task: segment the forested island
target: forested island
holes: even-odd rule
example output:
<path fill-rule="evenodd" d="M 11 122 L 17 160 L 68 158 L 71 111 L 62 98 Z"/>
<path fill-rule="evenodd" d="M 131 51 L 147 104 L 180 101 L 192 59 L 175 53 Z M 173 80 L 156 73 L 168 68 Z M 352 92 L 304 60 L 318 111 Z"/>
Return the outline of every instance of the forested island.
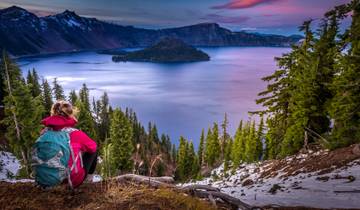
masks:
<path fill-rule="evenodd" d="M 123 54 L 114 55 L 111 59 L 115 62 L 137 61 L 144 62 L 186 62 L 205 61 L 209 61 L 211 57 L 204 52 L 184 43 L 182 40 L 173 38 L 164 38 L 152 46 L 141 50 L 130 52 Z"/>

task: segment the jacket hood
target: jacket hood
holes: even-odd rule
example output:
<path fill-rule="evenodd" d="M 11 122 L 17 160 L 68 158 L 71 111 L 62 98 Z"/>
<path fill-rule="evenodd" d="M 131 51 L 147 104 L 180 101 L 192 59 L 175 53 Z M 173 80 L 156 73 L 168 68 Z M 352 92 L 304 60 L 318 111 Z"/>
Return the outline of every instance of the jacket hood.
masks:
<path fill-rule="evenodd" d="M 74 118 L 70 117 L 59 116 L 57 115 L 55 116 L 51 116 L 46 118 L 41 121 L 41 123 L 47 127 L 54 128 L 52 129 L 59 130 L 66 127 L 73 127 L 75 126 L 77 122 Z"/>

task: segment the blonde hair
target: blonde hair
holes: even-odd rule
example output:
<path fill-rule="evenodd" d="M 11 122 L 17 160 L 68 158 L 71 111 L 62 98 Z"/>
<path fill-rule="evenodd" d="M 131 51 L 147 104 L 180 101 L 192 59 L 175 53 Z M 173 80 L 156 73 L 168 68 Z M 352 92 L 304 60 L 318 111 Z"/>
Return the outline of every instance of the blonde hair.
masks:
<path fill-rule="evenodd" d="M 76 108 L 72 106 L 72 104 L 68 102 L 63 100 L 60 100 L 58 101 L 52 105 L 51 112 L 51 116 L 58 115 L 66 117 L 71 117 L 75 119 L 77 118 L 75 116 L 78 112 Z"/>

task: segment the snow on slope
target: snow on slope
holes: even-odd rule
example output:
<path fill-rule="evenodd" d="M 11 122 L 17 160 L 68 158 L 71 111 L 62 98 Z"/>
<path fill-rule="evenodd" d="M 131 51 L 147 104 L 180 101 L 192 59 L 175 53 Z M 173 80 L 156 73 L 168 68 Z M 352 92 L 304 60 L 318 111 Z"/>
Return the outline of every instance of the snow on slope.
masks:
<path fill-rule="evenodd" d="M 8 181 L 12 179 L 16 176 L 21 167 L 20 163 L 17 159 L 12 153 L 3 151 L 0 151 L 0 181 Z"/>
<path fill-rule="evenodd" d="M 320 208 L 360 208 L 360 159 L 356 159 L 336 169 L 326 173 L 326 170 L 307 172 L 298 171 L 292 175 L 287 175 L 290 166 L 283 165 L 281 169 L 276 171 L 275 176 L 267 176 L 269 168 L 273 167 L 273 162 L 267 161 L 262 163 L 244 164 L 239 167 L 232 175 L 228 172 L 229 175 L 226 179 L 223 172 L 223 164 L 218 168 L 213 170 L 212 176 L 201 181 L 197 181 L 196 184 L 201 184 L 210 185 L 218 188 L 222 191 L 247 203 L 254 206 L 278 205 L 285 206 L 298 206 Z M 308 158 L 307 154 L 300 154 L 300 155 L 287 158 L 286 161 L 291 162 L 294 157 L 303 162 Z M 194 184 L 188 183 L 184 185 Z"/>

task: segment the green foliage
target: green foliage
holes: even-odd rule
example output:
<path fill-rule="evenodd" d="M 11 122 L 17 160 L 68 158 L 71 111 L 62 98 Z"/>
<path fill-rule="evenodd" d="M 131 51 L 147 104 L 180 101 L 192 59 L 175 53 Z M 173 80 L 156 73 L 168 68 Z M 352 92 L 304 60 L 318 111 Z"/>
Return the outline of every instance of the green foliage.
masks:
<path fill-rule="evenodd" d="M 93 139 L 97 139 L 97 135 L 96 132 L 94 118 L 93 120 L 92 114 L 80 100 L 78 100 L 75 104 L 75 105 L 79 111 L 78 115 L 78 119 L 77 128 L 78 128 L 83 131 L 90 137 Z"/>
<path fill-rule="evenodd" d="M 199 160 L 195 153 L 194 147 L 192 142 L 188 142 L 185 138 L 181 136 L 178 150 L 177 159 L 177 168 L 175 173 L 176 179 L 183 181 L 185 181 L 191 178 L 193 178 L 193 179 L 197 177 L 200 169 Z"/>
<path fill-rule="evenodd" d="M 226 112 L 224 115 L 224 119 L 221 125 L 222 131 L 222 135 L 220 139 L 221 156 L 221 158 L 224 158 L 225 154 L 225 149 L 226 151 L 227 144 L 229 140 L 230 136 L 227 131 L 228 124 L 229 124 Z"/>
<path fill-rule="evenodd" d="M 46 115 L 50 115 L 50 111 L 53 104 L 51 88 L 47 80 L 43 80 L 42 83 L 42 90 L 43 106 L 44 106 Z"/>
<path fill-rule="evenodd" d="M 86 110 L 89 111 L 91 110 L 90 105 L 89 93 L 89 89 L 87 87 L 85 83 L 84 83 L 82 87 L 79 92 L 79 98 L 83 105 Z"/>
<path fill-rule="evenodd" d="M 114 176 L 112 175 L 116 175 L 116 168 L 114 154 L 112 153 L 114 150 L 113 144 L 109 143 L 103 146 L 101 152 L 102 157 L 101 168 L 101 176 L 105 178 L 108 178 Z"/>
<path fill-rule="evenodd" d="M 359 58 L 357 50 L 359 41 L 359 0 L 354 0 L 349 4 L 338 6 L 326 13 L 315 33 L 311 29 L 311 21 L 305 21 L 299 30 L 304 32 L 305 38 L 301 44 L 292 47 L 292 51 L 277 59 L 279 68 L 274 74 L 262 79 L 268 83 L 267 89 L 258 95 L 262 97 L 257 102 L 267 108 L 259 114 L 266 113 L 270 115 L 267 121 L 267 133 L 265 138 L 266 146 L 264 158 L 275 158 L 296 153 L 302 148 L 314 143 L 328 146 L 335 148 L 349 145 L 359 139 L 359 117 L 358 110 L 359 104 L 358 74 Z M 339 28 L 340 22 L 350 12 L 352 12 L 352 26 L 341 35 Z M 334 125 L 330 127 L 330 120 L 334 120 Z M 331 141 L 326 141 L 324 137 Z"/>
<path fill-rule="evenodd" d="M 62 86 L 58 83 L 57 78 L 54 78 L 53 85 L 53 89 L 55 100 L 65 100 L 64 90 L 63 90 Z"/>
<path fill-rule="evenodd" d="M 329 144 L 330 148 L 335 148 L 347 146 L 351 144 L 360 142 L 360 66 L 360 4 L 358 0 L 354 0 L 349 4 L 347 10 L 352 10 L 352 23 L 349 29 L 347 30 L 344 38 L 346 46 L 349 48 L 345 55 L 343 55 L 339 62 L 338 71 L 338 75 L 334 80 L 332 88 L 334 93 L 334 97 L 331 102 L 330 110 L 330 114 L 334 121 L 334 122 Z"/>
<path fill-rule="evenodd" d="M 35 69 L 31 70 L 33 71 L 28 71 L 27 80 L 27 84 L 29 85 L 30 91 L 33 97 L 37 97 L 37 96 L 41 95 L 41 87 L 39 81 L 39 77 Z"/>
<path fill-rule="evenodd" d="M 203 163 L 204 153 L 204 144 L 205 138 L 204 133 L 204 129 L 202 129 L 202 130 L 199 143 L 198 154 L 199 163 L 200 167 L 201 167 Z"/>
<path fill-rule="evenodd" d="M 244 159 L 245 145 L 245 141 L 243 127 L 243 121 L 240 121 L 240 123 L 236 131 L 235 138 L 234 136 L 234 141 L 231 152 L 231 159 L 233 163 L 233 167 L 236 168 L 237 168 Z"/>
<path fill-rule="evenodd" d="M 256 151 L 257 147 L 256 140 L 257 139 L 256 134 L 255 126 L 255 122 L 254 120 L 251 124 L 251 126 L 248 126 L 248 129 L 246 133 L 247 134 L 245 140 L 246 140 L 245 145 L 245 160 L 248 162 L 253 162 L 257 160 L 258 160 L 257 154 Z"/>
<path fill-rule="evenodd" d="M 2 59 L 0 69 L 4 76 L 5 87 L 6 87 L 4 102 L 5 108 L 5 117 L 1 122 L 7 127 L 6 136 L 15 155 L 23 161 L 29 175 L 30 171 L 29 162 L 30 157 L 31 147 L 37 138 L 38 137 L 38 133 L 41 129 L 41 125 L 33 122 L 40 122 L 41 119 L 44 113 L 41 96 L 33 97 L 31 91 L 31 85 L 27 85 L 22 77 L 21 72 L 17 65 L 12 61 L 6 53 L 4 53 Z"/>
<path fill-rule="evenodd" d="M 126 118 L 124 113 L 118 108 L 113 111 L 110 128 L 110 141 L 113 145 L 113 154 L 117 154 L 114 156 L 116 169 L 122 173 L 130 171 L 133 167 L 133 161 L 131 157 L 134 149 L 132 141 L 133 131 L 130 123 L 128 119 Z"/>
<path fill-rule="evenodd" d="M 210 166 L 214 166 L 215 163 L 219 160 L 221 152 L 220 149 L 221 151 L 219 140 L 218 127 L 217 123 L 214 123 L 212 130 L 210 129 L 209 128 L 208 133 L 206 139 L 205 158 L 206 163 Z"/>
<path fill-rule="evenodd" d="M 109 100 L 108 96 L 106 92 L 105 91 L 103 95 L 102 95 L 100 100 L 98 104 L 99 115 L 99 119 L 98 126 L 99 134 L 98 136 L 100 141 L 104 141 L 109 135 L 110 125 L 110 121 Z"/>
<path fill-rule="evenodd" d="M 224 172 L 227 172 L 228 171 L 231 159 L 231 155 L 233 144 L 233 143 L 232 139 L 229 139 L 227 143 L 225 148 L 224 159 Z"/>
<path fill-rule="evenodd" d="M 71 90 L 73 91 L 70 91 L 69 96 L 69 100 L 71 104 L 75 105 L 78 100 L 79 100 L 78 95 L 77 95 L 75 90 Z"/>

